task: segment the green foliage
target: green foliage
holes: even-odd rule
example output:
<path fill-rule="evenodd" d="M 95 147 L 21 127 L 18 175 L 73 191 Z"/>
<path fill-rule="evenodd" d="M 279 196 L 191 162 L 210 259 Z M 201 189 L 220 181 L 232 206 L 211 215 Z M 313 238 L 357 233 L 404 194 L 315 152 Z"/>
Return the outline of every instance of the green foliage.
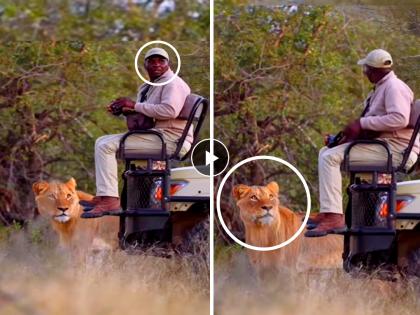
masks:
<path fill-rule="evenodd" d="M 8 226 L 4 226 L 0 225 L 0 243 L 4 241 L 7 241 L 12 234 L 18 232 L 22 230 L 22 225 L 19 223 L 15 221 L 11 221 L 13 222 Z"/>
<path fill-rule="evenodd" d="M 216 268 L 224 263 L 229 263 L 229 262 L 232 258 L 232 257 L 242 250 L 243 250 L 243 247 L 236 243 L 231 246 L 224 246 L 217 240 L 216 239 L 216 243 L 214 255 L 214 259 L 217 263 L 217 264 Z"/>
<path fill-rule="evenodd" d="M 369 12 L 358 6 L 346 7 L 299 5 L 295 11 L 291 6 L 249 5 L 246 1 L 217 1 L 215 16 L 215 92 L 215 137 L 221 140 L 228 146 L 231 156 L 231 166 L 247 157 L 258 155 L 273 155 L 287 160 L 300 170 L 310 185 L 314 210 L 318 208 L 318 190 L 317 165 L 318 151 L 322 147 L 324 134 L 337 132 L 362 112 L 362 102 L 372 86 L 363 76 L 361 67 L 355 63 L 372 49 L 381 47 L 390 51 L 394 57 L 396 74 L 411 86 L 416 95 L 420 95 L 419 65 L 418 58 L 420 43 L 419 34 L 408 28 L 409 23 L 401 24 L 408 27 L 395 28 L 396 21 L 407 18 L 408 9 L 415 13 L 418 7 L 400 9 L 401 14 L 390 14 L 387 7 L 369 7 Z M 234 177 L 225 184 L 226 193 L 222 201 L 226 214 L 235 209 L 229 194 L 233 185 L 238 183 L 265 184 L 275 167 L 264 167 L 252 166 L 249 173 L 244 172 L 242 178 Z M 306 203 L 302 187 L 293 182 L 290 176 L 281 179 L 281 192 L 291 205 L 296 205 L 298 209 L 304 210 Z"/>
<path fill-rule="evenodd" d="M 38 228 L 33 228 L 30 232 L 30 239 L 31 243 L 36 244 L 40 244 L 43 242 L 44 238 L 42 229 Z"/>
<path fill-rule="evenodd" d="M 120 133 L 126 130 L 124 120 L 113 117 L 106 112 L 105 107 L 113 99 L 123 96 L 135 98 L 139 84 L 143 83 L 135 72 L 133 64 L 135 54 L 142 45 L 151 40 L 160 39 L 167 41 L 176 47 L 181 56 L 182 64 L 180 75 L 190 86 L 194 93 L 209 97 L 209 84 L 208 5 L 179 0 L 175 11 L 161 16 L 157 14 L 156 8 L 147 9 L 138 5 L 118 6 L 111 1 L 86 1 L 90 6 L 75 10 L 77 1 L 30 1 L 7 1 L 3 5 L 4 11 L 0 18 L 0 82 L 0 174 L 3 179 L 0 185 L 0 221 L 9 222 L 14 219 L 26 219 L 32 216 L 34 205 L 31 186 L 36 180 L 53 178 L 66 181 L 71 176 L 77 179 L 79 189 L 95 192 L 93 151 L 95 139 L 105 134 Z M 196 12 L 194 17 L 189 17 L 188 12 Z"/>
<path fill-rule="evenodd" d="M 208 38 L 209 30 L 209 6 L 207 1 L 202 2 L 184 0 L 176 1 L 176 7 L 173 12 L 161 13 L 158 8 L 161 1 L 150 0 L 143 5 L 137 5 L 131 1 L 93 0 L 82 1 L 40 0 L 27 1 L 23 0 L 6 0 L 1 3 L 0 12 L 0 39 L 3 43 L 18 40 L 32 41 L 37 40 L 102 40 L 106 39 L 127 41 L 134 40 L 144 42 L 158 38 L 169 40 L 200 40 Z"/>

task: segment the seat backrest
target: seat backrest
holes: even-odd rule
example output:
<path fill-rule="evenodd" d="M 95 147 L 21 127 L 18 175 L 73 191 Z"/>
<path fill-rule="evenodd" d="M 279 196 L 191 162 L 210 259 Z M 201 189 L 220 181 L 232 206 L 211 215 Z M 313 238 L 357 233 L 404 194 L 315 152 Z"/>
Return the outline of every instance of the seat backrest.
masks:
<path fill-rule="evenodd" d="M 420 117 L 420 99 L 414 101 L 411 107 L 410 118 L 409 123 L 409 127 L 414 128 L 415 128 L 417 122 L 419 117 Z"/>
<path fill-rule="evenodd" d="M 410 118 L 408 127 L 409 127 L 413 128 L 413 132 L 408 145 L 404 152 L 402 161 L 400 165 L 397 169 L 397 171 L 405 173 L 410 173 L 414 170 L 417 163 L 417 162 L 408 170 L 406 170 L 406 164 L 410 155 L 410 154 L 418 136 L 418 134 L 420 130 L 420 99 L 416 99 L 413 103 L 411 107 Z"/>
<path fill-rule="evenodd" d="M 188 120 L 195 104 L 203 97 L 200 96 L 195 94 L 191 94 L 189 95 L 188 95 L 185 101 L 182 109 L 180 113 L 177 118 L 180 119 L 184 120 Z M 194 119 L 199 119 L 200 115 L 201 115 L 202 107 L 200 107 L 194 114 Z"/>
<path fill-rule="evenodd" d="M 187 96 L 184 105 L 177 119 L 186 120 L 186 124 L 182 134 L 179 140 L 175 151 L 169 159 L 173 159 L 182 161 L 187 159 L 196 143 L 198 142 L 198 135 L 200 131 L 206 115 L 208 110 L 209 103 L 207 99 L 195 94 L 191 94 Z M 180 153 L 183 144 L 188 134 L 191 127 L 193 128 L 193 141 L 190 150 L 184 155 L 180 157 Z M 196 122 L 195 126 L 193 126 L 193 122 Z"/>

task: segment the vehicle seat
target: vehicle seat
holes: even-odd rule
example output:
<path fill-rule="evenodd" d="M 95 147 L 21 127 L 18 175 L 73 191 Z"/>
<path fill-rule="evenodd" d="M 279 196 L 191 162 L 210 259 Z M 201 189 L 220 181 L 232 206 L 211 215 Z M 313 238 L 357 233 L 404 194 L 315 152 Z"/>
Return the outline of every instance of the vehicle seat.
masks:
<path fill-rule="evenodd" d="M 130 131 L 124 134 L 120 142 L 118 153 L 118 158 L 128 161 L 138 160 L 167 161 L 185 161 L 190 157 L 192 149 L 198 141 L 199 137 L 199 133 L 204 122 L 208 109 L 209 104 L 208 100 L 203 97 L 196 94 L 189 94 L 186 99 L 183 107 L 177 119 L 184 120 L 186 121 L 184 129 L 177 143 L 175 151 L 170 155 L 167 154 L 166 149 L 166 145 L 162 135 L 159 131 L 153 129 L 149 130 L 140 130 Z M 156 141 L 161 143 L 161 148 L 160 152 L 152 154 L 148 153 L 137 152 L 133 150 L 129 151 L 125 150 L 125 142 L 127 138 L 135 134 L 150 134 L 156 136 Z M 181 150 L 184 142 L 188 135 L 190 129 L 192 129 L 193 141 L 191 144 L 191 149 L 183 155 L 181 155 Z"/>

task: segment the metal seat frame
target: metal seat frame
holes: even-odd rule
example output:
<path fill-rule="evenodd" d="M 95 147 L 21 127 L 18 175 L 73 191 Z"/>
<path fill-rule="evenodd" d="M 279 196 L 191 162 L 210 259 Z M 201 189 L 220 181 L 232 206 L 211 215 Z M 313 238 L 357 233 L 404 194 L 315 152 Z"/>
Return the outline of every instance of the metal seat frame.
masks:
<path fill-rule="evenodd" d="M 407 162 L 412 151 L 417 137 L 420 130 L 420 114 L 414 125 L 413 132 L 408 145 L 404 151 L 401 163 L 397 166 L 393 166 L 392 161 L 392 154 L 388 145 L 385 141 L 377 140 L 356 140 L 349 144 L 344 153 L 343 170 L 349 174 L 350 182 L 347 191 L 349 198 L 346 209 L 345 216 L 345 222 L 348 228 L 344 235 L 344 243 L 343 260 L 345 269 L 350 270 L 349 263 L 353 255 L 366 252 L 386 250 L 392 246 L 396 235 L 395 222 L 396 218 L 404 218 L 403 214 L 400 215 L 396 213 L 396 208 L 397 174 L 409 174 L 415 170 L 420 158 L 418 158 L 414 165 L 407 169 Z M 352 220 L 353 212 L 358 210 L 352 204 L 352 194 L 360 192 L 383 192 L 387 193 L 387 207 L 388 211 L 386 219 L 387 222 L 386 227 L 374 227 L 352 226 Z M 386 161 L 381 165 L 352 165 L 350 161 L 350 154 L 353 148 L 359 145 L 378 145 L 383 147 L 386 153 Z M 372 174 L 372 180 L 370 184 L 361 183 L 357 175 L 361 173 L 368 173 Z M 391 183 L 378 183 L 378 175 L 383 173 L 391 175 Z"/>
<path fill-rule="evenodd" d="M 147 217 L 154 218 L 157 224 L 152 224 L 152 229 L 158 226 L 163 227 L 169 216 L 169 202 L 186 201 L 183 197 L 170 196 L 170 181 L 171 169 L 174 164 L 188 160 L 195 145 L 199 139 L 199 134 L 205 120 L 209 107 L 209 103 L 207 99 L 198 95 L 192 94 L 188 96 L 192 102 L 187 105 L 188 97 L 183 109 L 177 119 L 185 120 L 186 122 L 184 129 L 177 143 L 175 151 L 169 155 L 163 135 L 158 131 L 153 129 L 149 130 L 136 130 L 125 133 L 121 139 L 118 152 L 117 157 L 125 161 L 125 168 L 122 174 L 123 184 L 123 188 L 121 194 L 121 205 L 122 211 L 109 215 L 120 216 L 120 227 L 118 235 L 120 242 L 125 237 L 126 221 L 126 217 Z M 146 176 L 161 176 L 162 180 L 162 192 L 161 205 L 160 209 L 152 208 L 127 209 L 127 196 L 128 186 L 127 175 Z M 154 154 L 130 152 L 125 150 L 127 138 L 135 134 L 152 135 L 156 136 L 156 141 L 161 144 L 161 148 L 159 152 Z M 193 141 L 189 150 L 183 155 L 181 155 L 183 144 L 189 133 L 190 128 L 193 128 Z M 166 168 L 158 170 L 153 169 L 153 161 L 159 161 L 164 162 Z M 137 168 L 133 161 L 146 161 L 146 167 L 141 169 Z M 197 199 L 198 197 L 188 197 L 188 201 Z M 200 197 L 200 201 L 206 197 Z"/>

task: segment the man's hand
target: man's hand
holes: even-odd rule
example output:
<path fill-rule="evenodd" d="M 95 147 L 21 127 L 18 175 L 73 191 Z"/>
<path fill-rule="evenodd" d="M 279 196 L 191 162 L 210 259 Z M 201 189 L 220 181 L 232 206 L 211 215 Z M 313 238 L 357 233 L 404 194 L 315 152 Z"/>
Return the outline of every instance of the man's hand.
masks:
<path fill-rule="evenodd" d="M 122 110 L 123 115 L 128 115 L 132 114 L 137 113 L 135 109 L 133 108 L 127 107 L 123 107 Z"/>
<path fill-rule="evenodd" d="M 107 106 L 107 111 L 117 116 L 125 112 L 123 109 L 124 108 L 127 110 L 134 110 L 135 104 L 135 102 L 130 99 L 126 97 L 116 99 Z"/>
<path fill-rule="evenodd" d="M 360 135 L 362 131 L 362 128 L 360 123 L 360 119 L 358 119 L 348 124 L 345 128 L 343 132 L 347 141 L 351 141 L 357 139 Z"/>
<path fill-rule="evenodd" d="M 121 107 L 126 108 L 134 109 L 136 103 L 129 98 L 125 97 L 118 99 L 118 103 Z"/>

